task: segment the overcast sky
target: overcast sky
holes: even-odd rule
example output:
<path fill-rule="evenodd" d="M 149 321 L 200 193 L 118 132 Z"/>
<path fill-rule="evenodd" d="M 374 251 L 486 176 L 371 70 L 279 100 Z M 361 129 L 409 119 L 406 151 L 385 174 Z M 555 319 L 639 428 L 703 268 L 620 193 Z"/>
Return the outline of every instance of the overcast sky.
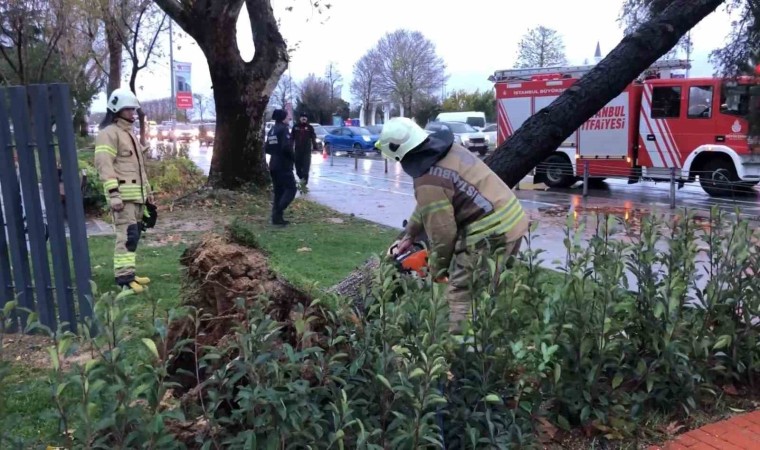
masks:
<path fill-rule="evenodd" d="M 463 89 L 488 89 L 493 86 L 486 78 L 495 71 L 513 67 L 520 37 L 530 28 L 539 25 L 556 29 L 563 37 L 569 64 L 583 64 L 585 58 L 592 62 L 596 43 L 600 42 L 602 54 L 606 55 L 624 37 L 618 21 L 622 0 L 400 0 L 323 0 L 333 5 L 325 15 L 312 11 L 308 0 L 272 0 L 275 13 L 282 21 L 281 31 L 290 45 L 299 44 L 288 69 L 297 82 L 310 73 L 322 75 L 328 61 L 334 60 L 344 79 L 343 98 L 351 102 L 349 88 L 353 64 L 387 32 L 400 28 L 418 30 L 433 42 L 447 66 L 449 77 L 446 90 Z M 694 48 L 691 76 L 711 76 L 714 70 L 708 61 L 709 52 L 722 45 L 731 27 L 730 18 L 722 8 L 698 25 L 692 32 Z M 192 63 L 192 85 L 194 93 L 211 94 L 211 82 L 206 60 L 199 47 L 185 34 L 175 41 L 174 60 Z M 168 56 L 164 60 L 157 61 L 139 74 L 137 94 L 143 100 L 168 97 L 171 89 Z M 237 28 L 238 46 L 243 57 L 248 60 L 254 52 L 247 15 L 244 9 Z M 93 103 L 93 111 L 104 111 L 106 98 L 102 93 Z M 168 55 L 168 37 L 163 44 Z M 289 6 L 295 6 L 291 13 L 284 9 Z"/>

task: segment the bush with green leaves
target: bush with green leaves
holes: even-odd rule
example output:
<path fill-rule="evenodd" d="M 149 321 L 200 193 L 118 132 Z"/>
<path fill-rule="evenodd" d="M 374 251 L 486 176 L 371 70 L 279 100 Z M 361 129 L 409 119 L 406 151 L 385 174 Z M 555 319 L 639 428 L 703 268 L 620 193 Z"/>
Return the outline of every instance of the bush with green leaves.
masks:
<path fill-rule="evenodd" d="M 175 157 L 173 158 L 167 158 L 156 161 L 149 161 L 147 165 L 148 177 L 151 183 L 152 188 L 157 194 L 178 195 L 198 189 L 205 183 L 206 179 L 203 173 L 193 161 L 184 157 Z"/>
<path fill-rule="evenodd" d="M 689 215 L 661 218 L 646 215 L 636 227 L 613 217 L 600 217 L 593 238 L 582 242 L 582 229 L 568 224 L 565 241 L 567 255 L 562 274 L 541 267 L 542 252 L 528 247 L 509 271 L 497 269 L 505 262 L 481 256 L 472 284 L 473 300 L 472 345 L 456 344 L 448 331 L 448 313 L 443 286 L 399 276 L 394 265 L 384 262 L 376 272 L 373 287 L 363 295 L 361 312 L 345 299 L 325 295 L 306 307 L 296 305 L 285 322 L 266 315 L 265 308 L 245 308 L 245 320 L 213 346 L 201 346 L 191 337 L 168 349 L 167 320 L 188 315 L 196 326 L 213 318 L 188 308 L 177 309 L 138 336 L 120 331 L 129 320 L 126 308 L 106 295 L 95 306 L 100 335 L 84 339 L 95 348 L 96 359 L 65 374 L 56 365 L 50 386 L 70 443 L 78 448 L 120 447 L 137 442 L 147 448 L 498 448 L 531 447 L 536 444 L 540 420 L 548 420 L 563 428 L 583 427 L 609 439 L 635 439 L 639 426 L 654 414 L 683 415 L 712 403 L 726 384 L 756 392 L 760 373 L 760 295 L 758 234 L 748 222 L 732 220 L 715 209 L 705 220 Z M 177 357 L 190 355 L 191 369 L 174 375 L 167 369 Z M 68 349 L 65 334 L 53 352 L 53 361 Z M 177 375 L 191 383 L 175 385 Z M 166 402 L 169 390 L 180 398 Z"/>
<path fill-rule="evenodd" d="M 80 158 L 78 162 L 80 173 L 86 177 L 86 183 L 83 190 L 83 198 L 84 206 L 87 211 L 101 211 L 107 206 L 107 202 L 104 191 L 102 182 L 96 169 L 92 163 Z"/>

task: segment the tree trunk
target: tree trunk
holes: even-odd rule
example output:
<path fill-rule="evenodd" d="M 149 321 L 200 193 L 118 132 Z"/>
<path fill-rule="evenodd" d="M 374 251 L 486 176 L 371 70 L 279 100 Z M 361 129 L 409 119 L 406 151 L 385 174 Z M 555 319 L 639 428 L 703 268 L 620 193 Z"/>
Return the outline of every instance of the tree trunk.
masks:
<path fill-rule="evenodd" d="M 197 1 L 156 0 L 157 4 L 190 35 L 194 38 L 206 56 L 209 66 L 217 116 L 217 126 L 208 184 L 215 188 L 238 189 L 251 185 L 258 187 L 268 186 L 269 180 L 262 143 L 264 118 L 264 111 L 281 75 L 287 69 L 288 59 L 287 46 L 280 32 L 269 0 Z M 241 59 L 236 40 L 236 25 L 244 1 L 250 21 L 255 51 L 252 61 L 246 62 Z"/>
<path fill-rule="evenodd" d="M 142 108 L 137 110 L 138 115 L 139 133 L 139 140 L 142 145 L 146 145 L 147 141 L 146 137 L 145 114 Z M 129 87 L 132 92 L 136 94 L 136 78 L 138 74 L 139 68 L 139 61 L 132 59 L 132 67 L 130 75 Z"/>
<path fill-rule="evenodd" d="M 717 9 L 726 0 L 675 0 L 663 12 L 642 25 L 633 33 L 625 37 L 609 55 L 552 103 L 532 116 L 485 161 L 510 187 L 517 185 L 530 171 L 556 150 L 565 139 L 621 92 L 634 80 L 663 55 L 672 49 L 686 33 L 708 15 Z"/>
<path fill-rule="evenodd" d="M 76 107 L 74 111 L 73 122 L 73 128 L 78 131 L 80 137 L 87 137 L 89 133 L 86 118 L 86 111 L 80 107 Z"/>
<path fill-rule="evenodd" d="M 123 48 L 119 37 L 119 33 L 117 27 L 113 19 L 107 19 L 105 28 L 106 32 L 106 40 L 109 57 L 109 65 L 107 89 L 107 95 L 110 95 L 113 91 L 121 86 Z"/>
<path fill-rule="evenodd" d="M 215 188 L 237 189 L 249 184 L 260 187 L 265 186 L 269 183 L 269 176 L 262 150 L 264 114 L 267 98 L 250 94 L 244 94 L 241 99 L 239 92 L 247 93 L 256 90 L 256 87 L 250 90 L 245 87 L 250 84 L 243 73 L 239 74 L 242 78 L 235 77 L 230 74 L 212 70 L 212 82 L 214 86 L 229 86 L 224 89 L 214 89 L 214 98 L 217 109 L 216 130 L 209 177 L 209 183 Z"/>

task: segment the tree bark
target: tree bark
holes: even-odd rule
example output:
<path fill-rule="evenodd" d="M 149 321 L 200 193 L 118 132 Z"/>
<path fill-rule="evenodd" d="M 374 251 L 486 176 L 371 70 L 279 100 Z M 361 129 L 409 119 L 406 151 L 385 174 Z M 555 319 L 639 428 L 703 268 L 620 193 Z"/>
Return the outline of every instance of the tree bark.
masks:
<path fill-rule="evenodd" d="M 132 66 L 130 74 L 129 87 L 132 92 L 136 95 L 136 80 L 138 73 L 141 68 L 139 65 L 139 61 L 134 60 L 134 54 L 129 56 L 133 58 L 132 61 Z M 142 108 L 137 110 L 138 116 L 138 121 L 140 133 L 139 138 L 140 143 L 144 145 L 147 144 L 145 120 L 145 113 Z"/>
<path fill-rule="evenodd" d="M 708 15 L 716 10 L 726 0 L 675 0 L 663 12 L 637 28 L 635 32 L 627 36 L 595 67 L 549 105 L 532 116 L 485 161 L 510 187 L 514 187 L 535 167 L 551 154 L 577 129 L 623 90 L 658 59 L 672 49 L 686 33 Z"/>
<path fill-rule="evenodd" d="M 106 18 L 105 22 L 106 40 L 108 50 L 109 64 L 107 91 L 107 95 L 109 95 L 121 86 L 122 66 L 123 49 L 118 29 L 114 19 Z"/>
<path fill-rule="evenodd" d="M 262 145 L 263 135 L 264 111 L 281 75 L 286 70 L 289 59 L 286 44 L 280 32 L 269 0 L 236 0 L 226 2 L 206 0 L 156 0 L 157 4 L 191 36 L 195 39 L 208 60 L 217 115 L 217 126 L 208 184 L 216 188 L 239 189 L 251 185 L 261 188 L 269 184 L 269 178 Z M 255 49 L 254 58 L 249 62 L 242 61 L 236 41 L 236 24 L 244 1 L 250 19 Z"/>

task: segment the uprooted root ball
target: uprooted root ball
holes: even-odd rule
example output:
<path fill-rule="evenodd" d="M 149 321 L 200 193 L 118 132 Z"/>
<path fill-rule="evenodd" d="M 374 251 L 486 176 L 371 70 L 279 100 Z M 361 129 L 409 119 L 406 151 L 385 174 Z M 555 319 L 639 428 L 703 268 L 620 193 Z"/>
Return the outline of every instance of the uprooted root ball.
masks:
<path fill-rule="evenodd" d="M 297 338 L 293 324 L 300 308 L 308 316 L 316 313 L 308 307 L 311 302 L 309 296 L 292 285 L 272 271 L 264 254 L 258 249 L 246 247 L 221 236 L 212 235 L 189 247 L 183 254 L 180 261 L 186 267 L 189 280 L 194 286 L 194 291 L 183 304 L 197 310 L 198 330 L 193 318 L 189 316 L 176 320 L 170 325 L 167 348 L 172 350 L 179 341 L 186 340 L 190 343 L 181 354 L 176 348 L 168 371 L 182 386 L 178 393 L 188 392 L 206 377 L 196 375 L 196 369 L 195 358 L 201 358 L 204 347 L 211 346 L 223 351 L 226 343 L 235 338 L 236 331 L 246 324 L 246 310 L 258 308 L 283 325 L 280 339 L 295 346 Z M 317 331 L 325 323 L 318 318 L 310 322 L 311 331 Z M 219 364 L 224 364 L 237 355 L 225 355 Z"/>

